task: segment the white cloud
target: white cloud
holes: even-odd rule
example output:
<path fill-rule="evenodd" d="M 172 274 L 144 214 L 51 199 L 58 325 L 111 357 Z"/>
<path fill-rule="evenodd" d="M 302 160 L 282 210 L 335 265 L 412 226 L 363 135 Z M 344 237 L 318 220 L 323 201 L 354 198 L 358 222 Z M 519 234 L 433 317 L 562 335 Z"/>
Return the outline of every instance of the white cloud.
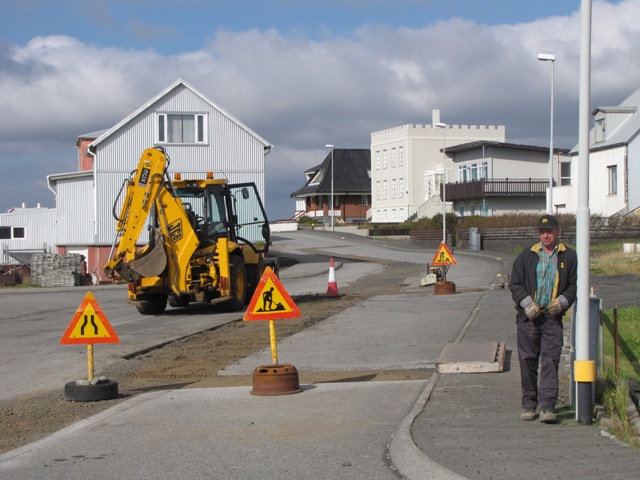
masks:
<path fill-rule="evenodd" d="M 566 17 L 555 17 L 515 25 L 485 26 L 457 18 L 418 29 L 363 26 L 348 38 L 326 36 L 314 41 L 299 34 L 284 35 L 277 30 L 213 31 L 201 50 L 166 57 L 154 51 L 103 48 L 66 36 L 37 37 L 23 45 L 0 44 L 0 164 L 11 169 L 14 190 L 0 190 L 0 212 L 38 196 L 23 193 L 33 191 L 34 177 L 44 184 L 44 175 L 76 168 L 75 139 L 79 134 L 110 127 L 176 80 L 180 76 L 276 146 L 266 161 L 275 170 L 267 175 L 267 202 L 271 215 L 280 218 L 293 214 L 294 203 L 288 195 L 304 183 L 303 171 L 325 158 L 324 144 L 358 148 L 369 146 L 370 132 L 407 123 L 430 123 L 432 109 L 440 108 L 443 121 L 453 124 L 507 125 L 507 141 L 545 145 L 548 141 L 549 66 L 536 60 L 537 53 L 545 51 L 556 54 L 556 146 L 571 147 L 577 142 L 577 125 L 580 19 L 579 11 Z M 617 4 L 593 2 L 593 105 L 617 104 L 640 86 L 640 27 L 635 20 L 640 17 L 640 2 L 628 0 Z M 52 195 L 47 191 L 42 193 L 53 207 Z"/>

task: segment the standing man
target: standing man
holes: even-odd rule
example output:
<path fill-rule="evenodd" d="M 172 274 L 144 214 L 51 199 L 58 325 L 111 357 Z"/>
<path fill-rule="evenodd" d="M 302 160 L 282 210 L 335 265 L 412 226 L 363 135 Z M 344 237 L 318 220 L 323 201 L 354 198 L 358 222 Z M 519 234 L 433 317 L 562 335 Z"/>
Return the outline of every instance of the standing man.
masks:
<path fill-rule="evenodd" d="M 544 215 L 538 219 L 537 226 L 540 242 L 522 251 L 514 262 L 509 286 L 517 309 L 517 346 L 521 373 L 522 405 L 521 420 L 530 421 L 536 419 L 536 408 L 540 406 L 540 420 L 545 423 L 556 423 L 558 419 L 554 410 L 558 395 L 558 369 L 563 343 L 563 331 L 562 316 L 575 301 L 577 289 L 577 256 L 575 251 L 558 241 L 561 230 L 557 218 L 552 215 Z"/>

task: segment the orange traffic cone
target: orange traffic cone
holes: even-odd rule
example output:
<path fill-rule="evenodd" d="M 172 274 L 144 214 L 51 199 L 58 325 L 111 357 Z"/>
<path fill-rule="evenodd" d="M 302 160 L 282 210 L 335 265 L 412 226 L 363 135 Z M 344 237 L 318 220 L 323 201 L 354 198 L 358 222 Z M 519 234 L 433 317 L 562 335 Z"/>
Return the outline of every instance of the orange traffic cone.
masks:
<path fill-rule="evenodd" d="M 326 295 L 328 297 L 334 297 L 339 296 L 339 294 L 335 276 L 334 260 L 332 257 L 330 260 L 329 278 L 328 281 L 328 287 Z"/>

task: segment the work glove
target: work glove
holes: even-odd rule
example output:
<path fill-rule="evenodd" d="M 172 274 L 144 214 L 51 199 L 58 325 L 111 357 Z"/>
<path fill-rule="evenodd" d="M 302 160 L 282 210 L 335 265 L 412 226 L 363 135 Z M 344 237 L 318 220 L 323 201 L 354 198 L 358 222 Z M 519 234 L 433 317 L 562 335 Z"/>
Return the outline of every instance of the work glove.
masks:
<path fill-rule="evenodd" d="M 565 305 L 568 303 L 565 298 L 561 295 L 554 300 L 548 305 L 546 309 L 550 315 L 558 315 L 569 305 Z"/>
<path fill-rule="evenodd" d="M 532 301 L 531 303 L 527 304 L 524 308 L 525 313 L 527 317 L 529 320 L 533 320 L 539 317 L 542 313 L 541 309 L 540 308 L 536 303 Z"/>

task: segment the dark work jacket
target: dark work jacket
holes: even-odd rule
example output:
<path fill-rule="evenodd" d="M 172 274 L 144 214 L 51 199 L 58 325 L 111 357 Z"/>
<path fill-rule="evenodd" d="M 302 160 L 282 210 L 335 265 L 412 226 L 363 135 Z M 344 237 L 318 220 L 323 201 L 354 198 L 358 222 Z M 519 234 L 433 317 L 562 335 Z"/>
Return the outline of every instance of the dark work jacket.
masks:
<path fill-rule="evenodd" d="M 536 302 L 537 284 L 537 276 L 536 272 L 541 244 L 537 243 L 531 247 L 523 250 L 514 261 L 509 287 L 512 293 L 512 297 L 516 305 L 518 317 L 525 321 L 528 319 L 519 303 L 529 295 Z M 557 253 L 557 275 L 551 300 L 563 295 L 567 300 L 569 307 L 575 302 L 577 290 L 577 256 L 576 251 L 559 242 Z M 559 316 L 562 317 L 565 311 L 564 309 Z"/>

